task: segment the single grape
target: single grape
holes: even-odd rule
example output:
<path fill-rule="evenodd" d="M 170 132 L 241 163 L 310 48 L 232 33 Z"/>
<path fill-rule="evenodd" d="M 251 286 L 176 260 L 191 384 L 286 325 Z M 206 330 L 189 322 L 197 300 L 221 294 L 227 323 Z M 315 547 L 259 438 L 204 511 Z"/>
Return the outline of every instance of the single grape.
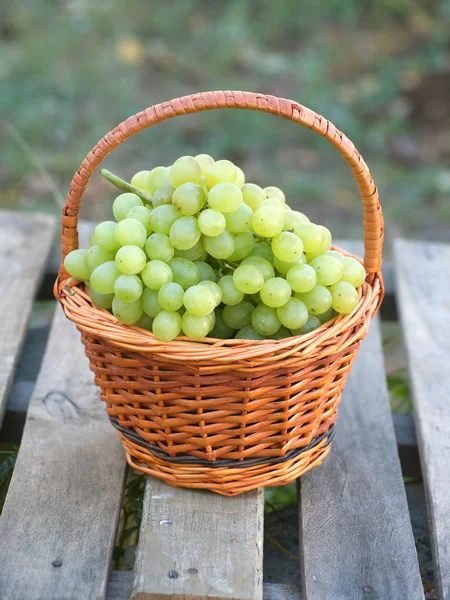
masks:
<path fill-rule="evenodd" d="M 184 292 L 184 297 L 183 302 L 186 309 L 189 313 L 195 316 L 203 316 L 212 312 L 216 306 L 215 296 L 214 296 L 213 292 L 200 284 L 191 287 Z"/>
<path fill-rule="evenodd" d="M 233 233 L 240 233 L 246 231 L 250 229 L 252 220 L 253 212 L 249 206 L 242 201 L 239 207 L 235 211 L 226 213 L 225 215 L 226 225 L 227 230 Z"/>
<path fill-rule="evenodd" d="M 233 281 L 238 290 L 244 293 L 249 294 L 256 293 L 261 290 L 264 284 L 264 278 L 262 272 L 255 266 L 251 264 L 242 264 L 233 272 Z"/>
<path fill-rule="evenodd" d="M 98 266 L 92 273 L 90 279 L 90 285 L 95 291 L 101 294 L 112 294 L 114 291 L 114 284 L 116 280 L 121 274 L 114 261 L 108 261 Z"/>
<path fill-rule="evenodd" d="M 250 207 L 253 212 L 255 212 L 262 201 L 266 199 L 266 197 L 263 189 L 257 185 L 252 183 L 246 183 L 242 189 L 242 194 L 244 203 Z"/>
<path fill-rule="evenodd" d="M 65 258 L 64 261 L 64 267 L 69 274 L 73 277 L 83 280 L 89 280 L 92 271 L 89 267 L 87 261 L 86 262 L 87 251 L 83 249 L 72 250 Z"/>
<path fill-rule="evenodd" d="M 201 239 L 199 239 L 195 245 L 190 248 L 186 250 L 182 250 L 178 249 L 175 250 L 175 256 L 186 258 L 193 261 L 201 260 L 205 260 L 207 257 L 207 253 L 204 247 Z"/>
<path fill-rule="evenodd" d="M 181 320 L 181 327 L 184 334 L 188 337 L 192 339 L 202 339 L 208 336 L 209 333 L 212 328 L 211 324 L 211 320 L 209 315 L 203 316 L 196 316 L 192 315 L 188 312 L 185 312 Z"/>
<path fill-rule="evenodd" d="M 357 289 L 364 281 L 366 277 L 366 273 L 364 268 L 362 264 L 354 258 L 350 257 L 343 257 L 342 260 L 343 270 L 343 274 L 341 280 L 349 283 Z"/>
<path fill-rule="evenodd" d="M 181 316 L 176 312 L 161 311 L 156 316 L 153 322 L 152 331 L 156 338 L 162 341 L 170 341 L 179 335 L 181 331 Z"/>
<path fill-rule="evenodd" d="M 271 247 L 264 242 L 256 241 L 253 249 L 249 256 L 250 257 L 259 257 L 264 259 L 269 262 L 274 267 L 274 256 Z"/>
<path fill-rule="evenodd" d="M 294 292 L 305 293 L 313 289 L 317 282 L 316 272 L 309 264 L 297 264 L 290 268 L 286 276 L 286 280 Z"/>
<path fill-rule="evenodd" d="M 144 269 L 147 259 L 143 250 L 137 246 L 127 245 L 119 249 L 115 257 L 115 262 L 119 270 L 124 274 L 133 275 L 140 273 Z"/>
<path fill-rule="evenodd" d="M 193 261 L 180 257 L 176 257 L 168 262 L 173 274 L 173 281 L 179 284 L 185 289 L 197 284 L 200 280 L 200 272 L 198 267 Z"/>
<path fill-rule="evenodd" d="M 297 265 L 301 265 L 305 264 L 305 257 L 303 254 L 294 262 L 288 262 L 282 261 L 276 257 L 274 260 L 276 269 L 283 275 L 286 277 L 289 270 L 293 267 Z"/>
<path fill-rule="evenodd" d="M 173 185 L 167 184 L 169 185 L 164 185 L 157 189 L 153 196 L 152 201 L 154 209 L 155 208 L 162 205 L 167 204 L 171 204 L 174 191 Z"/>
<path fill-rule="evenodd" d="M 324 254 L 328 256 L 332 256 L 343 262 L 344 258 L 345 258 L 343 254 L 341 252 L 334 250 L 329 250 Z"/>
<path fill-rule="evenodd" d="M 206 179 L 205 179 L 208 190 L 211 190 L 215 186 L 222 183 L 229 183 L 234 184 L 237 176 L 237 170 L 234 164 L 227 160 L 219 160 L 212 164 L 208 169 L 206 173 Z"/>
<path fill-rule="evenodd" d="M 207 263 L 203 261 L 194 261 L 199 270 L 200 276 L 200 281 L 205 281 L 207 280 L 216 282 L 216 274 L 213 268 Z"/>
<path fill-rule="evenodd" d="M 148 193 L 153 193 L 151 189 L 149 180 L 150 172 L 151 171 L 145 170 L 136 173 L 132 178 L 130 184 Z"/>
<path fill-rule="evenodd" d="M 224 230 L 226 226 L 226 219 L 224 215 L 220 212 L 214 209 L 208 208 L 200 213 L 198 217 L 198 226 L 201 232 L 206 235 L 210 237 L 214 237 L 220 235 Z"/>
<path fill-rule="evenodd" d="M 317 317 L 309 315 L 307 320 L 305 324 L 301 327 L 296 329 L 292 329 L 291 332 L 294 336 L 306 334 L 311 332 L 320 327 L 321 323 Z"/>
<path fill-rule="evenodd" d="M 222 290 L 218 284 L 212 281 L 206 280 L 205 281 L 201 281 L 198 285 L 199 286 L 205 286 L 212 293 L 214 297 L 215 305 L 217 306 L 221 303 L 222 299 Z"/>
<path fill-rule="evenodd" d="M 144 206 L 137 206 L 132 208 L 126 216 L 126 218 L 135 219 L 141 222 L 144 226 L 146 230 L 147 235 L 150 235 L 152 233 L 152 229 L 150 223 L 151 214 L 151 210 Z"/>
<path fill-rule="evenodd" d="M 186 183 L 198 183 L 202 174 L 201 167 L 194 157 L 190 156 L 183 156 L 176 160 L 171 169 L 170 174 L 170 182 L 175 189 Z"/>
<path fill-rule="evenodd" d="M 158 292 L 155 291 L 148 288 L 144 288 L 142 296 L 143 309 L 146 314 L 152 318 L 155 318 L 157 314 L 163 310 L 162 306 L 159 304 L 158 297 Z"/>
<path fill-rule="evenodd" d="M 237 186 L 232 183 L 219 183 L 210 190 L 208 196 L 208 203 L 210 207 L 223 213 L 230 213 L 237 210 L 242 202 L 242 192 Z"/>
<path fill-rule="evenodd" d="M 91 233 L 88 239 L 88 243 L 90 247 L 97 245 L 94 232 L 92 233 Z"/>
<path fill-rule="evenodd" d="M 259 304 L 254 310 L 252 316 L 252 325 L 256 332 L 264 336 L 269 336 L 274 334 L 279 330 L 281 323 L 277 314 L 277 309 L 269 307 L 264 304 Z"/>
<path fill-rule="evenodd" d="M 290 329 L 297 329 L 303 326 L 307 322 L 308 316 L 308 310 L 304 302 L 294 297 L 289 299 L 287 303 L 277 309 L 277 314 L 281 324 Z"/>
<path fill-rule="evenodd" d="M 149 259 L 154 260 L 160 260 L 167 262 L 173 257 L 174 253 L 174 248 L 172 245 L 168 236 L 164 234 L 158 233 L 152 233 L 148 238 L 145 247 L 145 251 Z"/>
<path fill-rule="evenodd" d="M 239 233 L 233 233 L 232 236 L 234 244 L 234 252 L 227 258 L 231 262 L 239 262 L 250 254 L 255 244 L 255 241 L 250 231 L 246 231 Z"/>
<path fill-rule="evenodd" d="M 227 305 L 236 305 L 240 303 L 244 298 L 244 293 L 239 290 L 235 285 L 232 275 L 225 275 L 219 280 L 218 284 L 222 291 L 222 302 Z"/>
<path fill-rule="evenodd" d="M 285 279 L 278 277 L 274 277 L 274 278 L 267 280 L 264 284 L 260 292 L 260 297 L 263 303 L 270 307 L 277 308 L 286 304 L 291 296 L 292 291 L 290 285 Z"/>
<path fill-rule="evenodd" d="M 224 339 L 228 339 L 232 338 L 234 334 L 234 330 L 226 325 L 223 320 L 222 314 L 222 310 L 216 308 L 215 315 L 215 324 L 213 328 L 210 333 L 210 337 L 213 338 Z"/>
<path fill-rule="evenodd" d="M 154 194 L 160 187 L 171 184 L 170 177 L 171 173 L 171 169 L 167 167 L 162 166 L 158 166 L 153 169 L 149 172 L 148 179 L 148 187 L 149 193 Z"/>
<path fill-rule="evenodd" d="M 275 198 L 280 202 L 284 204 L 286 201 L 285 195 L 282 190 L 277 187 L 273 186 L 269 186 L 263 189 L 267 198 Z"/>
<path fill-rule="evenodd" d="M 234 249 L 234 243 L 232 235 L 225 229 L 220 235 L 213 237 L 203 236 L 203 244 L 207 252 L 213 257 L 217 259 L 226 259 L 233 253 Z"/>
<path fill-rule="evenodd" d="M 140 318 L 135 324 L 137 326 L 149 331 L 152 331 L 153 318 L 149 316 L 144 312 Z"/>
<path fill-rule="evenodd" d="M 283 326 L 281 326 L 279 330 L 276 333 L 269 336 L 269 339 L 275 340 L 279 340 L 284 339 L 288 337 L 291 337 L 291 333 L 288 329 Z"/>
<path fill-rule="evenodd" d="M 115 236 L 116 227 L 117 223 L 113 221 L 105 221 L 96 226 L 94 233 L 97 245 L 105 249 L 105 250 L 116 251 L 121 247 Z"/>
<path fill-rule="evenodd" d="M 125 324 L 130 325 L 137 322 L 141 318 L 143 311 L 142 301 L 141 298 L 133 302 L 123 302 L 115 296 L 112 303 L 112 311 L 117 320 Z"/>
<path fill-rule="evenodd" d="M 243 301 L 235 305 L 226 305 L 223 310 L 222 316 L 225 324 L 232 329 L 239 330 L 248 325 L 250 325 L 254 308 L 253 304 L 247 301 Z"/>
<path fill-rule="evenodd" d="M 266 339 L 265 336 L 261 335 L 260 334 L 256 332 L 254 328 L 248 325 L 238 331 L 234 337 L 235 337 L 235 339 L 258 340 L 262 340 Z"/>
<path fill-rule="evenodd" d="M 168 235 L 172 226 L 179 217 L 178 213 L 175 207 L 171 204 L 164 204 L 153 209 L 151 213 L 150 222 L 153 231 L 157 233 L 161 233 Z"/>
<path fill-rule="evenodd" d="M 324 240 L 322 245 L 318 251 L 314 252 L 310 252 L 306 253 L 306 257 L 308 262 L 313 259 L 326 254 L 329 249 L 331 245 L 332 239 L 330 231 L 327 228 L 320 225 L 316 225 L 324 232 Z"/>
<path fill-rule="evenodd" d="M 286 210 L 284 217 L 284 225 L 283 230 L 293 230 L 298 225 L 307 222 L 304 215 L 298 211 L 290 210 Z"/>
<path fill-rule="evenodd" d="M 303 242 L 304 251 L 311 253 L 316 252 L 322 248 L 325 240 L 324 230 L 319 226 L 312 223 L 301 223 L 294 226 L 294 232 Z"/>
<path fill-rule="evenodd" d="M 329 321 L 335 317 L 337 313 L 333 309 L 331 306 L 326 312 L 321 314 L 317 317 L 321 324 L 322 324 Z"/>
<path fill-rule="evenodd" d="M 89 289 L 89 295 L 94 305 L 100 308 L 107 309 L 111 309 L 114 296 L 114 293 L 108 294 L 102 294 L 95 291 L 91 286 Z"/>
<path fill-rule="evenodd" d="M 273 207 L 267 206 L 258 209 L 254 214 L 252 218 L 252 226 L 256 234 L 265 237 L 276 237 L 283 229 L 284 220 L 280 211 Z"/>
<path fill-rule="evenodd" d="M 262 257 L 254 256 L 249 256 L 242 261 L 241 265 L 251 265 L 256 267 L 262 274 L 265 282 L 266 281 L 276 276 L 273 268 L 270 262 Z"/>
<path fill-rule="evenodd" d="M 134 208 L 138 206 L 143 207 L 143 202 L 136 194 L 132 193 L 123 193 L 114 200 L 112 208 L 114 216 L 118 222 L 126 218 L 129 212 Z"/>
<path fill-rule="evenodd" d="M 117 224 L 115 232 L 116 238 L 121 246 L 131 245 L 140 247 L 140 248 L 144 247 L 147 239 L 147 234 L 146 229 L 141 222 L 135 219 L 125 218 Z"/>
<path fill-rule="evenodd" d="M 244 172 L 240 168 L 236 166 L 236 171 L 237 171 L 235 183 L 239 188 L 239 189 L 243 189 L 242 188 L 245 183 L 245 176 Z"/>
<path fill-rule="evenodd" d="M 343 263 L 334 257 L 330 256 L 320 256 L 310 260 L 309 265 L 316 271 L 317 281 L 320 285 L 330 286 L 337 282 L 341 279 L 343 272 Z"/>
<path fill-rule="evenodd" d="M 174 282 L 170 282 L 163 285 L 158 292 L 158 301 L 161 307 L 166 311 L 176 311 L 180 309 L 183 305 L 183 301 L 184 291 L 182 287 L 178 284 Z"/>
<path fill-rule="evenodd" d="M 284 220 L 285 211 L 286 213 L 286 208 L 284 204 L 283 204 L 278 200 L 274 198 L 267 198 L 261 202 L 258 207 L 258 210 L 264 207 L 272 207 L 276 209 L 282 214 Z"/>
<path fill-rule="evenodd" d="M 193 247 L 200 239 L 201 233 L 198 227 L 196 218 L 192 216 L 185 216 L 180 218 L 174 222 L 170 230 L 169 236 L 172 244 L 176 249 L 187 250 Z"/>
<path fill-rule="evenodd" d="M 285 262 L 296 262 L 303 253 L 303 244 L 300 238 L 293 233 L 287 231 L 283 231 L 272 239 L 271 247 L 275 257 Z"/>
<path fill-rule="evenodd" d="M 324 313 L 331 307 L 332 301 L 332 297 L 330 292 L 324 285 L 317 284 L 313 289 L 305 293 L 296 293 L 295 297 L 301 300 L 306 306 L 309 313 L 316 316 Z"/>
<path fill-rule="evenodd" d="M 214 160 L 210 155 L 206 154 L 199 154 L 194 157 L 197 162 L 200 166 L 202 174 L 202 176 L 206 176 L 206 174 L 209 168 L 213 163 L 214 165 Z"/>
<path fill-rule="evenodd" d="M 332 300 L 332 308 L 337 312 L 341 314 L 349 314 L 355 309 L 358 303 L 358 293 L 354 287 L 349 282 L 344 281 L 331 285 L 330 289 Z"/>
<path fill-rule="evenodd" d="M 140 278 L 135 275 L 129 275 L 121 274 L 116 280 L 114 284 L 114 292 L 116 297 L 122 302 L 134 302 L 140 298 L 143 290 L 143 286 Z"/>
<path fill-rule="evenodd" d="M 150 289 L 157 291 L 165 284 L 173 280 L 173 274 L 169 265 L 160 260 L 152 260 L 147 263 L 142 271 L 141 276 L 144 283 Z"/>
<path fill-rule="evenodd" d="M 188 182 L 181 185 L 173 192 L 172 202 L 181 216 L 191 216 L 196 214 L 202 208 L 205 201 L 205 194 L 202 188 L 196 184 Z"/>

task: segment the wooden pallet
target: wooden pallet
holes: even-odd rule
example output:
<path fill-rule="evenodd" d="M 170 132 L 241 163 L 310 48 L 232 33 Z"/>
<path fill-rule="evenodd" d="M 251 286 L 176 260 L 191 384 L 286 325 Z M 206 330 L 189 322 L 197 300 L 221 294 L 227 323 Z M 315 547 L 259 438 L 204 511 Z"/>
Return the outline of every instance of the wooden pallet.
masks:
<path fill-rule="evenodd" d="M 323 465 L 304 475 L 299 486 L 299 523 L 302 590 L 279 584 L 263 584 L 262 557 L 264 515 L 262 489 L 230 499 L 202 491 L 175 489 L 156 479 L 148 479 L 134 571 L 109 573 L 123 494 L 125 461 L 119 439 L 107 420 L 77 332 L 57 306 L 40 372 L 32 393 L 18 458 L 0 521 L 0 599 L 5 600 L 176 599 L 302 600 L 418 600 L 424 597 L 397 448 L 414 444 L 414 433 L 408 422 L 397 419 L 395 428 L 389 406 L 378 318 L 374 320 L 348 381 L 340 411 L 332 452 Z M 450 247 L 398 240 L 394 249 L 394 287 L 404 329 L 414 396 L 414 415 L 432 533 L 438 599 L 450 600 L 450 293 Z M 33 301 L 43 270 L 53 278 L 60 261 L 57 249 L 49 251 L 54 233 L 54 221 L 45 217 L 0 212 L 0 266 L 4 267 L 0 300 L 0 418 L 4 409 Z M 8 406 L 24 406 L 20 382 L 12 387 Z M 85 245 L 90 227 L 81 227 L 80 244 Z M 341 243 L 353 251 L 354 245 Z"/>

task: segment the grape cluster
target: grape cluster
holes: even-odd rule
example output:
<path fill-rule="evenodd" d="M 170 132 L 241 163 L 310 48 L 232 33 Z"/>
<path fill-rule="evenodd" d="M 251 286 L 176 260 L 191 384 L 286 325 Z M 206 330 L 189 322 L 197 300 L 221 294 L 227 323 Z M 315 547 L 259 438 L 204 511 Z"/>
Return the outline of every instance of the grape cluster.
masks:
<path fill-rule="evenodd" d="M 365 270 L 359 261 L 331 249 L 331 234 L 327 228 L 311 223 L 303 213 L 293 210 L 286 204 L 284 193 L 277 187 L 262 188 L 252 183 L 246 183 L 243 171 L 228 160 L 215 161 L 208 154 L 183 156 L 170 167 L 159 166 L 150 171 L 139 171 L 127 186 L 144 194 L 126 192 L 118 196 L 113 203 L 114 220 L 101 222 L 90 237 L 88 250 L 75 250 L 66 257 L 64 265 L 69 275 L 86 282 L 92 302 L 98 307 L 109 310 L 123 324 L 134 324 L 152 331 L 159 340 L 168 341 L 180 335 L 198 340 L 206 337 L 248 339 L 278 339 L 310 332 L 335 316 L 352 312 L 358 304 L 358 288 L 366 278 Z"/>

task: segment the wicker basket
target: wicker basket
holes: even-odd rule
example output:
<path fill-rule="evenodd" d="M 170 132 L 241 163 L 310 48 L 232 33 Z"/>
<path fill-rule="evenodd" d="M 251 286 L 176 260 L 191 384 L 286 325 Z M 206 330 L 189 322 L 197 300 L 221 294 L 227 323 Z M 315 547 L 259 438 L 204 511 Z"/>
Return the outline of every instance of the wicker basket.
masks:
<path fill-rule="evenodd" d="M 207 339 L 197 343 L 182 337 L 163 343 L 141 328 L 121 324 L 108 312 L 93 306 L 81 283 L 71 280 L 62 265 L 55 286 L 55 293 L 69 319 L 76 323 L 110 419 L 122 441 L 129 465 L 145 473 L 158 477 L 172 485 L 193 488 L 205 488 L 224 495 L 235 495 L 257 487 L 286 484 L 320 463 L 329 452 L 342 390 L 359 346 L 383 298 L 383 283 L 380 271 L 383 234 L 383 220 L 376 187 L 365 163 L 352 143 L 327 120 L 296 102 L 260 94 L 228 91 L 195 94 L 154 106 L 126 120 L 106 135 L 86 157 L 72 180 L 62 215 L 62 257 L 78 247 L 77 223 L 82 196 L 90 178 L 98 166 L 117 146 L 138 132 L 162 121 L 181 115 L 220 108 L 250 109 L 279 116 L 308 127 L 330 141 L 340 152 L 352 169 L 363 202 L 366 281 L 359 290 L 359 304 L 352 314 L 339 316 L 311 333 L 278 341 L 222 340 Z"/>

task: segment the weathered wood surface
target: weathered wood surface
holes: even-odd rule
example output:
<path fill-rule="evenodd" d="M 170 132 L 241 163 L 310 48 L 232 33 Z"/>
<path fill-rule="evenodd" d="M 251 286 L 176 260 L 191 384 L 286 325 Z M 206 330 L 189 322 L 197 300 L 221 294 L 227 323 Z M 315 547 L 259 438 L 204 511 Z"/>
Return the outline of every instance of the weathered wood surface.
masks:
<path fill-rule="evenodd" d="M 0 211 L 0 380 L 0 426 L 3 418 L 6 401 L 11 385 L 15 367 L 22 345 L 35 294 L 43 272 L 54 235 L 55 221 L 51 216 Z"/>
<path fill-rule="evenodd" d="M 302 597 L 306 600 L 415 600 L 424 600 L 417 558 L 397 451 L 386 386 L 379 326 L 377 318 L 372 324 L 367 338 L 362 344 L 344 392 L 336 428 L 336 435 L 331 453 L 321 466 L 309 472 L 301 480 L 300 507 L 300 547 L 302 559 Z"/>
<path fill-rule="evenodd" d="M 62 310 L 58 307 L 55 316 L 46 353 L 31 402 L 18 458 L 0 521 L 0 540 L 4 546 L 0 554 L 0 599 L 5 600 L 82 600 L 104 598 L 120 509 L 125 468 L 124 454 L 118 438 L 106 418 L 75 326 L 63 316 Z"/>
<path fill-rule="evenodd" d="M 263 490 L 258 490 L 235 497 L 225 497 L 205 491 L 174 488 L 159 480 L 151 478 L 147 482 L 144 501 L 144 510 L 136 556 L 132 600 L 149 600 L 163 599 L 180 600 L 220 600 L 224 599 L 243 600 L 262 600 Z"/>
<path fill-rule="evenodd" d="M 438 598 L 450 600 L 450 245 L 425 243 L 397 240 L 394 246 L 395 269 L 400 311 L 408 357 L 410 375 L 412 386 L 416 432 L 426 492 L 435 566 L 435 570 Z"/>

